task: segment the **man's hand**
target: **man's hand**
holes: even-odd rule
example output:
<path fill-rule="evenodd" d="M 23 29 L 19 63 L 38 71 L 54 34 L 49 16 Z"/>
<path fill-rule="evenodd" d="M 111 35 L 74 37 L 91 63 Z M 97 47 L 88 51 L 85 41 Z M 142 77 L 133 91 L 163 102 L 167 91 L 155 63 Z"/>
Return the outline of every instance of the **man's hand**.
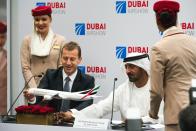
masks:
<path fill-rule="evenodd" d="M 35 100 L 35 96 L 29 93 L 28 94 L 28 90 L 25 90 L 23 93 L 24 97 L 30 102 L 34 101 Z"/>
<path fill-rule="evenodd" d="M 73 122 L 74 121 L 74 117 L 72 116 L 72 112 L 68 111 L 66 112 L 60 112 L 54 113 L 54 121 L 57 121 L 57 123 L 69 122 Z"/>

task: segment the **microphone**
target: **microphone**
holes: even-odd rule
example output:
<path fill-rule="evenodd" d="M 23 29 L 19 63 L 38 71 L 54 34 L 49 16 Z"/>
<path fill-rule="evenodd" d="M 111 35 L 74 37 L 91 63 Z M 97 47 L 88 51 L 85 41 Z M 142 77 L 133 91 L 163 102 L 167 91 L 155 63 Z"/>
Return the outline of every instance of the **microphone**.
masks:
<path fill-rule="evenodd" d="M 23 92 L 26 87 L 27 87 L 29 83 L 32 79 L 33 78 L 37 77 L 41 77 L 45 74 L 43 72 L 39 75 L 34 75 L 30 77 L 30 78 L 25 85 L 18 95 L 15 99 L 14 101 L 7 112 L 6 115 L 4 115 L 4 117 L 7 116 L 9 116 L 9 114 L 11 110 L 20 96 Z M 3 118 L 4 121 L 8 121 L 8 119 L 15 119 L 13 118 L 8 118 L 6 117 L 6 119 Z"/>
<path fill-rule="evenodd" d="M 26 87 L 27 87 L 29 83 L 32 79 L 33 78 L 37 77 L 41 77 L 45 74 L 42 72 L 42 74 L 38 75 L 31 76 L 30 78 L 25 85 L 16 98 L 10 107 L 6 115 L 8 115 L 11 110 L 20 96 L 23 92 Z"/>
<path fill-rule="evenodd" d="M 112 124 L 113 114 L 113 110 L 114 102 L 115 88 L 115 84 L 118 79 L 116 78 L 114 78 L 113 85 L 113 92 L 112 103 L 112 107 L 111 118 L 110 123 L 112 126 L 113 122 Z"/>
<path fill-rule="evenodd" d="M 189 99 L 190 103 L 189 104 L 191 105 L 196 104 L 196 95 L 195 97 L 196 91 L 196 79 L 192 79 L 191 84 L 191 88 L 189 90 Z"/>

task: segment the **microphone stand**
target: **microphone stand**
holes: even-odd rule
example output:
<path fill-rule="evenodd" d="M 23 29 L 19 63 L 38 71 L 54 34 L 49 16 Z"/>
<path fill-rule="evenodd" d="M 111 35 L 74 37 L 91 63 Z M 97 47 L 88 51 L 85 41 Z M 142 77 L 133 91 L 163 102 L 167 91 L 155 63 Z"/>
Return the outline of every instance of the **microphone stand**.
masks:
<path fill-rule="evenodd" d="M 42 77 L 43 76 L 43 72 L 42 75 L 35 75 L 30 77 L 30 78 L 25 85 L 18 95 L 15 99 L 14 101 L 7 112 L 6 115 L 2 116 L 3 122 L 11 120 L 11 121 L 15 120 L 14 114 L 13 117 L 11 114 L 11 117 L 8 117 L 10 112 L 18 99 L 23 92 L 24 90 L 32 79 L 33 78 L 38 77 Z"/>
<path fill-rule="evenodd" d="M 114 78 L 113 88 L 113 92 L 112 103 L 112 107 L 111 118 L 110 123 L 112 126 L 113 113 L 114 100 L 115 90 L 115 84 L 117 80 L 117 78 Z"/>

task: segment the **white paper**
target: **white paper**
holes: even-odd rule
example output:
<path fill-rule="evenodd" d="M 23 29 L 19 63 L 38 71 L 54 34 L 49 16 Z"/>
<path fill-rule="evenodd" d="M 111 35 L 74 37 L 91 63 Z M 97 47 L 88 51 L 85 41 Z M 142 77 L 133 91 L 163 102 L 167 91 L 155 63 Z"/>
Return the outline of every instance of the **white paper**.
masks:
<path fill-rule="evenodd" d="M 162 124 L 152 124 L 149 126 L 155 129 L 163 128 L 166 127 Z"/>
<path fill-rule="evenodd" d="M 80 118 L 76 118 L 74 122 L 74 123 L 73 127 L 78 128 L 82 128 L 97 129 L 102 129 L 107 130 L 109 126 L 109 119 L 94 119 Z"/>

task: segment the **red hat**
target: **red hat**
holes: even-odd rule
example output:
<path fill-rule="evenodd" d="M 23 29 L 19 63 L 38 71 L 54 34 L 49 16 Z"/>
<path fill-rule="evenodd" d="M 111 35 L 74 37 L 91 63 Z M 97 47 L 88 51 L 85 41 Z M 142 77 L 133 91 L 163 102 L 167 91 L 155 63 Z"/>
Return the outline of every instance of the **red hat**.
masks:
<path fill-rule="evenodd" d="M 174 12 L 179 12 L 180 5 L 177 1 L 171 0 L 159 0 L 156 2 L 155 3 L 153 7 L 153 10 L 158 13 L 162 12 L 163 10 L 166 11 L 166 10 Z"/>
<path fill-rule="evenodd" d="M 33 9 L 32 10 L 32 16 L 36 16 L 45 15 L 50 15 L 52 12 L 52 10 L 50 6 L 39 6 Z"/>
<path fill-rule="evenodd" d="M 0 33 L 6 33 L 7 31 L 7 25 L 4 23 L 0 21 Z"/>

